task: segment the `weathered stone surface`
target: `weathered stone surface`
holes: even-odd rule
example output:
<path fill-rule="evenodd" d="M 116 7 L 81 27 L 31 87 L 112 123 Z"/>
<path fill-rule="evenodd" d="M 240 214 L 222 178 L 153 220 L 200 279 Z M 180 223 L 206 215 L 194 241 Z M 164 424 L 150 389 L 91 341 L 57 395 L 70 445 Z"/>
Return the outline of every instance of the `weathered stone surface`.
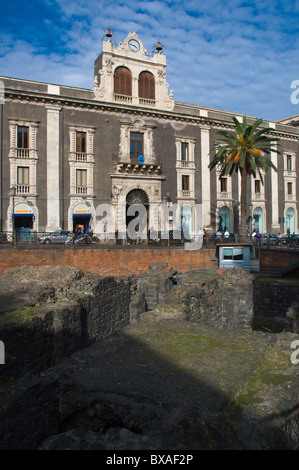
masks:
<path fill-rule="evenodd" d="M 287 314 L 288 309 L 292 306 L 292 304 L 298 300 L 299 282 L 295 279 L 266 279 L 260 278 L 255 281 L 254 290 L 254 302 L 255 318 L 267 318 L 271 320 L 279 321 L 283 324 Z"/>
<path fill-rule="evenodd" d="M 286 325 L 285 330 L 288 331 L 299 334 L 299 300 L 296 300 L 287 311 L 286 318 Z"/>
<path fill-rule="evenodd" d="M 56 435 L 52 436 L 45 441 L 40 448 L 40 450 L 104 450 L 105 446 L 103 438 L 96 432 L 79 427 L 66 432 Z"/>
<path fill-rule="evenodd" d="M 0 385 L 0 441 L 3 449 L 160 449 L 274 449 L 299 448 L 299 431 L 298 406 L 299 374 L 298 365 L 291 363 L 291 342 L 298 339 L 298 335 L 286 331 L 277 335 L 251 331 L 247 328 L 252 306 L 250 302 L 252 279 L 248 290 L 248 278 L 239 271 L 223 272 L 221 276 L 196 273 L 180 276 L 176 285 L 171 279 L 171 271 L 161 272 L 165 266 L 154 266 L 154 282 L 144 274 L 140 285 L 133 277 L 118 280 L 73 272 L 73 277 L 64 283 L 61 276 L 51 285 L 37 282 L 34 311 L 25 328 L 23 322 L 13 321 L 14 333 L 19 340 L 11 343 L 23 352 L 33 344 L 34 332 L 38 332 L 41 347 L 36 347 L 36 370 L 29 370 L 33 378 L 27 380 L 10 377 L 8 383 Z M 130 324 L 130 302 L 134 301 L 136 309 L 139 300 L 146 297 L 147 279 L 160 305 L 152 311 L 136 313 L 134 322 Z M 58 359 L 58 363 L 47 363 L 48 371 L 39 369 L 48 357 Z M 91 337 L 94 343 L 78 352 L 73 351 L 87 345 Z M 0 336 L 11 323 L 3 322 Z M 11 359 L 14 364 L 19 363 L 17 354 Z M 38 298 L 47 298 L 45 304 L 40 305 Z M 9 314 L 18 318 L 16 311 L 9 310 Z M 30 290 L 22 286 L 25 296 Z M 38 353 L 44 355 L 38 364 Z M 232 299 L 236 305 L 231 308 Z M 185 321 L 189 311 L 189 321 Z"/>
<path fill-rule="evenodd" d="M 291 333 L 271 334 L 246 331 L 230 331 L 184 321 L 179 305 L 168 310 L 163 308 L 143 314 L 138 323 L 126 327 L 109 337 L 98 342 L 47 372 L 48 377 L 60 381 L 61 392 L 60 397 L 61 425 L 65 433 L 80 426 L 89 431 L 98 432 L 105 449 L 277 449 L 297 448 L 299 440 L 298 422 L 299 384 L 299 367 L 290 362 L 291 343 L 297 336 Z"/>
<path fill-rule="evenodd" d="M 33 379 L 21 379 L 7 385 L 0 389 L 0 448 L 6 450 L 32 450 L 37 449 L 48 436 L 59 432 L 59 402 L 58 398 L 59 386 L 56 380 L 41 379 L 37 377 Z"/>
<path fill-rule="evenodd" d="M 36 267 L 24 266 L 20 268 L 6 270 L 0 281 L 0 297 L 1 301 L 0 320 L 0 339 L 5 343 L 6 366 L 0 370 L 0 380 L 7 380 L 11 377 L 34 374 L 40 370 L 47 368 L 98 339 L 109 335 L 114 331 L 130 322 L 130 310 L 131 298 L 136 290 L 132 278 L 116 279 L 111 277 L 103 278 L 95 274 L 89 273 L 85 274 L 80 269 L 54 266 Z M 138 315 L 143 305 L 138 305 Z"/>

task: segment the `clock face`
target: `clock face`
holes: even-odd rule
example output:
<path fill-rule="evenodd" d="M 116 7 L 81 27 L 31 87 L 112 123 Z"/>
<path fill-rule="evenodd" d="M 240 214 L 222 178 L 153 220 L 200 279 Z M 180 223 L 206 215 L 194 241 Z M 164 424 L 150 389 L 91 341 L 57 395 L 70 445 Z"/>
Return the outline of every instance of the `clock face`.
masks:
<path fill-rule="evenodd" d="M 140 47 L 140 45 L 138 41 L 134 39 L 131 39 L 129 42 L 129 46 L 131 50 L 135 52 L 139 51 Z"/>

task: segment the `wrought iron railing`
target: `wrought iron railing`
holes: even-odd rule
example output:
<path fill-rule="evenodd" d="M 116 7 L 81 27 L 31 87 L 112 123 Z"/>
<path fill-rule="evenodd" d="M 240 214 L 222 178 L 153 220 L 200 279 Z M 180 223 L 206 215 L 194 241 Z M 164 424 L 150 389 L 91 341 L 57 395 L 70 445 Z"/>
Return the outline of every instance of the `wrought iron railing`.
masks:
<path fill-rule="evenodd" d="M 199 247 L 196 249 L 205 248 L 216 249 L 217 246 L 225 244 L 232 245 L 242 245 L 247 244 L 254 247 L 258 247 L 262 250 L 272 249 L 295 250 L 299 250 L 299 238 L 280 239 L 273 244 L 265 243 L 256 239 L 249 237 L 244 238 L 233 235 L 227 238 L 223 236 L 219 237 L 213 236 L 208 236 L 201 238 L 197 236 L 190 238 L 179 230 L 176 232 L 159 232 L 154 236 L 150 237 L 145 234 L 137 238 L 130 237 L 125 233 L 95 233 L 92 237 L 88 234 L 81 234 L 80 236 L 70 231 L 64 231 L 59 235 L 59 231 L 50 233 L 44 232 L 37 232 L 30 229 L 22 228 L 15 228 L 15 230 L 0 232 L 0 245 L 4 246 L 13 244 L 18 245 L 39 245 L 39 246 L 55 244 L 76 245 L 91 245 L 89 246 L 102 245 L 128 246 L 149 247 L 153 248 L 169 246 L 176 247 L 186 247 L 188 243 Z"/>

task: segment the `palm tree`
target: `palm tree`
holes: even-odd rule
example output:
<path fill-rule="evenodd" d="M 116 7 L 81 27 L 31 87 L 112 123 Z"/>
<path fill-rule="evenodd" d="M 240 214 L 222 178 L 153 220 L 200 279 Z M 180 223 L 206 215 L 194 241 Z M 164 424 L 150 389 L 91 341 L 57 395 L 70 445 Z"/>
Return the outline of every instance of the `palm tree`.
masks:
<path fill-rule="evenodd" d="M 217 133 L 223 137 L 216 141 L 213 151 L 217 152 L 209 165 L 210 170 L 217 166 L 220 171 L 219 178 L 229 175 L 231 176 L 234 171 L 241 173 L 241 227 L 240 234 L 242 238 L 246 238 L 247 202 L 247 180 L 252 174 L 255 179 L 257 172 L 259 174 L 262 184 L 264 184 L 262 173 L 271 168 L 275 171 L 278 170 L 267 156 L 272 152 L 280 153 L 277 148 L 272 146 L 272 142 L 280 140 L 276 138 L 268 137 L 267 134 L 275 129 L 269 128 L 264 128 L 258 129 L 264 119 L 258 119 L 251 125 L 248 126 L 246 116 L 243 116 L 243 123 L 241 123 L 234 117 L 232 118 L 234 122 L 234 132 L 224 130 Z"/>

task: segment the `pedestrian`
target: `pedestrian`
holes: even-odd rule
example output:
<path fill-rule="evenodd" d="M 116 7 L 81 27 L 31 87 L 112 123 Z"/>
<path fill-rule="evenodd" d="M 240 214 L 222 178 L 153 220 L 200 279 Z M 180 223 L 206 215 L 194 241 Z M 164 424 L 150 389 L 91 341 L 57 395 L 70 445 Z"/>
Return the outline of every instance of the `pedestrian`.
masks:
<path fill-rule="evenodd" d="M 228 230 L 227 229 L 226 227 L 224 234 L 224 238 L 225 240 L 223 241 L 227 242 L 230 236 L 230 234 Z"/>
<path fill-rule="evenodd" d="M 216 233 L 216 241 L 220 241 L 222 237 L 222 233 L 220 229 L 218 229 L 218 231 Z"/>

